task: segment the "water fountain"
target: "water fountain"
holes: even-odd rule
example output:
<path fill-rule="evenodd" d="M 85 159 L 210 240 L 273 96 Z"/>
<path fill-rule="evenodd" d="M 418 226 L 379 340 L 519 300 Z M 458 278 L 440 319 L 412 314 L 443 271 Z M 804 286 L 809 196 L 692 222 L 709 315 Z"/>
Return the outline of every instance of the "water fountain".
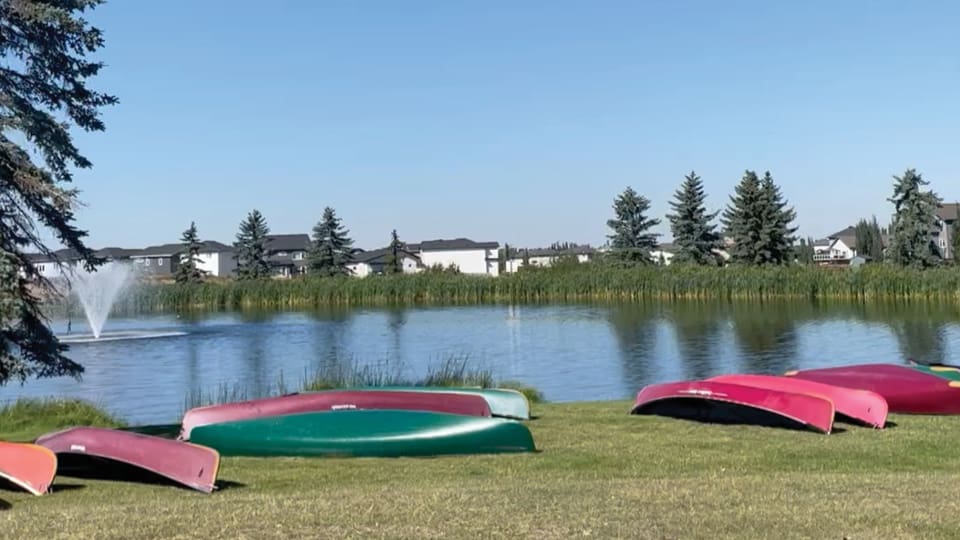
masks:
<path fill-rule="evenodd" d="M 90 272 L 82 268 L 77 268 L 71 279 L 71 289 L 76 294 L 80 301 L 94 338 L 99 339 L 102 333 L 103 327 L 114 303 L 122 292 L 136 282 L 136 271 L 132 265 L 112 261 L 100 266 L 95 271 Z"/>

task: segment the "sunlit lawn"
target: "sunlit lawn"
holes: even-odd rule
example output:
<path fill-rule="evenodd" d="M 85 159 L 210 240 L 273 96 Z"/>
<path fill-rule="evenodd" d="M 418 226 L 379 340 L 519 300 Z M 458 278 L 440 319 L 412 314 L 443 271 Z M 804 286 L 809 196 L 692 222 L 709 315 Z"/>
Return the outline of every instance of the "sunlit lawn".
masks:
<path fill-rule="evenodd" d="M 11 491 L 0 491 L 7 510 L 0 512 L 2 538 L 293 538 L 490 538 L 613 538 L 955 538 L 960 531 L 960 417 L 892 416 L 897 425 L 881 431 L 841 425 L 845 431 L 827 435 L 773 428 L 717 426 L 664 418 L 628 416 L 629 401 L 536 405 L 533 412 L 540 417 L 529 422 L 540 452 L 532 454 L 405 459 L 364 459 L 224 458 L 219 478 L 225 486 L 210 496 L 172 487 L 58 477 L 53 493 L 39 498 Z M 35 435 L 22 425 L 15 428 L 17 439 Z"/>

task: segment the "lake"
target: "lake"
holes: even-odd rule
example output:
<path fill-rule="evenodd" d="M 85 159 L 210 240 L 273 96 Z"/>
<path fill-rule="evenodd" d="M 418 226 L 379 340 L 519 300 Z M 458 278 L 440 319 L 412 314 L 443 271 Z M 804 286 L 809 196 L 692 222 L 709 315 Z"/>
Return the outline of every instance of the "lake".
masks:
<path fill-rule="evenodd" d="M 147 331 L 168 334 L 162 337 L 71 344 L 70 356 L 87 368 L 81 383 L 71 378 L 32 380 L 0 387 L 0 401 L 7 402 L 19 397 L 74 396 L 94 401 L 132 423 L 177 422 L 192 392 L 215 394 L 222 385 L 243 389 L 251 398 L 274 391 L 281 376 L 292 392 L 309 374 L 335 366 L 370 366 L 416 378 L 449 357 L 469 357 L 470 365 L 491 370 L 498 380 L 513 379 L 539 388 L 550 401 L 628 399 L 648 383 L 703 377 L 732 372 L 781 373 L 789 369 L 871 362 L 904 363 L 906 358 L 960 364 L 960 314 L 956 307 L 921 304 L 821 304 L 809 302 L 740 303 L 685 302 L 613 305 L 504 305 L 326 310 L 303 312 L 210 313 L 180 317 L 170 313 L 108 319 L 104 332 Z M 54 320 L 54 331 L 66 338 L 67 320 Z M 71 333 L 89 333 L 85 322 L 74 319 Z"/>

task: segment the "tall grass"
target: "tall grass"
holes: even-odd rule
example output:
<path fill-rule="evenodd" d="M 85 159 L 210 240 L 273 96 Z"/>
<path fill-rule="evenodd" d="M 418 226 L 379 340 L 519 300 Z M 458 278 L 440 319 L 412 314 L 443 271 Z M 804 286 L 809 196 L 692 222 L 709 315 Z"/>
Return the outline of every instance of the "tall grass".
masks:
<path fill-rule="evenodd" d="M 903 299 L 960 301 L 960 267 L 945 267 L 922 271 L 882 265 L 870 265 L 856 269 L 834 269 L 810 266 L 709 268 L 673 266 L 626 269 L 594 264 L 582 264 L 571 268 L 541 269 L 496 277 L 430 273 L 359 278 L 301 278 L 286 280 L 230 281 L 192 285 L 144 285 L 129 294 L 117 308 L 132 311 L 211 309 L 215 310 L 307 308 L 317 306 L 381 305 L 603 301 L 625 301 L 643 299 L 761 299 L 791 298 L 861 300 L 878 299 Z"/>
<path fill-rule="evenodd" d="M 122 421 L 95 404 L 83 400 L 60 398 L 40 399 L 22 398 L 10 403 L 0 406 L 0 430 L 9 440 L 31 440 L 42 433 L 75 426 L 119 427 L 123 425 Z"/>
<path fill-rule="evenodd" d="M 515 381 L 505 381 L 498 383 L 491 370 L 481 366 L 473 365 L 469 355 L 446 355 L 429 367 L 422 378 L 416 379 L 403 375 L 400 367 L 370 364 L 362 365 L 355 360 L 319 370 L 306 374 L 299 385 L 300 391 L 307 392 L 346 388 L 396 386 L 469 387 L 514 389 L 524 393 L 532 404 L 545 401 L 543 395 L 534 388 Z M 196 407 L 288 394 L 290 390 L 281 373 L 276 383 L 266 390 L 256 394 L 252 393 L 249 387 L 239 384 L 222 384 L 210 391 L 193 391 L 185 398 L 185 410 Z"/>

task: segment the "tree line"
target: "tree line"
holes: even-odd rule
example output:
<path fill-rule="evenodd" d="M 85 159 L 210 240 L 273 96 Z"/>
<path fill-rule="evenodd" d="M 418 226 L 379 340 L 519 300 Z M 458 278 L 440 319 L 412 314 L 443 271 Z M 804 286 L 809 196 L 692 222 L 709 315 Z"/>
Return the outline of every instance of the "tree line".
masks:
<path fill-rule="evenodd" d="M 746 170 L 724 210 L 709 211 L 703 181 L 694 171 L 686 175 L 669 204 L 673 210 L 665 216 L 669 222 L 675 249 L 671 263 L 717 266 L 726 264 L 777 265 L 814 262 L 814 242 L 813 238 L 797 239 L 796 212 L 788 203 L 768 170 L 761 178 L 755 171 Z M 915 169 L 907 169 L 902 175 L 893 177 L 894 194 L 887 200 L 895 206 L 890 226 L 882 229 L 876 219 L 861 219 L 854 227 L 855 247 L 859 255 L 896 265 L 924 268 L 944 263 L 943 251 L 936 243 L 938 217 L 937 212 L 943 201 L 936 193 L 923 187 L 929 184 Z M 614 217 L 607 221 L 609 246 L 608 261 L 625 265 L 657 263 L 652 254 L 659 248 L 658 233 L 651 231 L 663 221 L 650 215 L 651 201 L 628 186 L 613 202 Z M 954 221 L 950 235 L 953 258 L 960 254 L 960 219 Z"/>
<path fill-rule="evenodd" d="M 321 218 L 313 228 L 304 268 L 309 275 L 330 277 L 350 274 L 348 265 L 355 261 L 355 255 L 361 250 L 354 248 L 352 238 L 333 208 L 325 207 Z M 233 244 L 234 250 L 233 257 L 236 263 L 236 275 L 238 280 L 253 280 L 267 278 L 272 274 L 267 243 L 270 230 L 265 217 L 258 209 L 253 209 L 241 222 Z M 190 227 L 183 232 L 181 239 L 183 251 L 174 274 L 177 283 L 201 283 L 207 273 L 199 267 L 200 260 L 199 255 L 202 245 L 195 222 L 191 222 Z M 395 251 L 402 246 L 394 229 L 391 244 L 395 261 L 387 263 L 394 268 L 400 265 Z"/>

